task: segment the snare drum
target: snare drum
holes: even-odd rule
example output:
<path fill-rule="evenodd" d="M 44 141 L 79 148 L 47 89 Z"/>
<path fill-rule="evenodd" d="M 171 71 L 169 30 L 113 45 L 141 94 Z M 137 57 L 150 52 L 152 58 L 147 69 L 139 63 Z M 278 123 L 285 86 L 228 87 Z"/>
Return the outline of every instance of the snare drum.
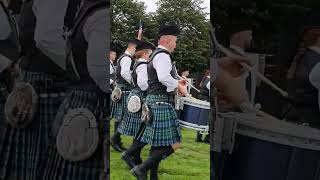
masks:
<path fill-rule="evenodd" d="M 236 120 L 235 132 L 234 137 L 235 142 L 231 154 L 225 157 L 222 175 L 222 179 L 235 180 L 314 180 L 320 178 L 320 131 L 309 127 L 298 125 L 288 122 L 262 118 L 251 115 L 247 115 L 242 113 L 228 113 L 220 115 L 224 122 L 225 121 L 232 121 Z"/>
<path fill-rule="evenodd" d="M 188 129 L 189 126 L 189 128 L 197 130 L 193 127 L 197 127 L 201 129 L 198 130 L 206 131 L 208 130 L 208 126 L 210 110 L 210 103 L 205 101 L 203 101 L 190 97 L 180 97 L 180 103 L 182 104 L 179 119 L 180 119 L 182 124 L 185 124 Z"/>

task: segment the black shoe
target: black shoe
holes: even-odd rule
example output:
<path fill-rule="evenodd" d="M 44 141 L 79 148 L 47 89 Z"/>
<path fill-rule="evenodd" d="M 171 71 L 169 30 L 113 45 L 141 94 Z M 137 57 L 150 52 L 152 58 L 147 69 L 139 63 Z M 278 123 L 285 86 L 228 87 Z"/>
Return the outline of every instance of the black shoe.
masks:
<path fill-rule="evenodd" d="M 201 135 L 198 131 L 197 134 L 195 142 L 203 142 L 202 137 L 202 133 Z"/>
<path fill-rule="evenodd" d="M 130 168 L 131 169 L 137 165 L 129 155 L 128 156 L 125 150 L 122 154 L 121 159 L 126 162 L 126 163 Z"/>
<path fill-rule="evenodd" d="M 142 169 L 144 168 L 140 168 L 140 165 L 136 166 L 130 170 L 131 174 L 137 178 L 139 180 L 147 180 L 147 172 Z"/>
<path fill-rule="evenodd" d="M 124 152 L 122 151 L 126 150 L 123 146 L 121 142 L 120 136 L 121 134 L 117 132 L 111 137 L 111 139 L 110 143 L 113 148 L 117 151 L 120 152 Z"/>
<path fill-rule="evenodd" d="M 208 143 L 210 143 L 209 135 L 206 135 L 203 141 L 203 142 Z"/>

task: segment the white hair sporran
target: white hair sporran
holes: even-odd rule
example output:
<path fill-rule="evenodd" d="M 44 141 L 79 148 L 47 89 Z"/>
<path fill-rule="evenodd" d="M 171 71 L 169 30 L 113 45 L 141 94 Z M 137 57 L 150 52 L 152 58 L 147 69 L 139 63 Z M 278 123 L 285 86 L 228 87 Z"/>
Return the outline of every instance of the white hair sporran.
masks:
<path fill-rule="evenodd" d="M 76 162 L 85 160 L 91 157 L 97 149 L 99 141 L 99 135 L 98 128 L 95 116 L 89 109 L 85 108 L 76 108 L 69 111 L 64 117 L 63 122 L 59 128 L 56 141 L 56 145 L 58 153 L 66 160 L 72 161 Z"/>
<path fill-rule="evenodd" d="M 5 105 L 4 113 L 7 121 L 12 127 L 17 128 L 24 128 L 29 124 L 31 123 L 34 118 L 37 109 L 38 101 L 38 96 L 34 88 L 30 84 L 22 82 L 18 83 L 17 82 L 13 90 L 8 96 Z"/>
<path fill-rule="evenodd" d="M 152 114 L 147 104 L 145 103 L 143 103 L 142 108 L 142 114 L 141 118 L 142 122 L 144 122 L 146 124 L 151 124 L 152 122 Z"/>
<path fill-rule="evenodd" d="M 129 97 L 127 108 L 129 112 L 134 113 L 138 112 L 141 108 L 142 104 L 141 106 L 142 102 L 139 96 L 135 95 L 132 96 L 130 96 L 130 99 Z"/>

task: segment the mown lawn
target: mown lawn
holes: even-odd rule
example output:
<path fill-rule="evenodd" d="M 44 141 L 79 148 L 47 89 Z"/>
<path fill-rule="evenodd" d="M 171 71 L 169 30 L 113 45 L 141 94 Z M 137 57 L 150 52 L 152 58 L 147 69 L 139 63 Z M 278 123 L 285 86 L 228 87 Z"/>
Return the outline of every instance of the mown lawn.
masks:
<path fill-rule="evenodd" d="M 175 153 L 165 160 L 161 162 L 158 172 L 160 180 L 210 180 L 210 161 L 209 144 L 195 142 L 196 131 L 191 130 L 187 129 L 182 129 L 183 140 L 182 144 L 182 148 L 176 151 Z M 121 159 L 121 154 L 117 152 L 110 146 L 110 180 L 136 180 L 131 174 L 128 167 Z M 123 136 L 122 137 L 123 142 L 127 148 L 132 142 L 132 138 Z M 144 160 L 148 157 L 150 146 L 146 146 L 146 147 L 142 152 L 142 156 Z M 113 127 L 114 121 L 111 121 L 110 133 L 113 134 Z"/>

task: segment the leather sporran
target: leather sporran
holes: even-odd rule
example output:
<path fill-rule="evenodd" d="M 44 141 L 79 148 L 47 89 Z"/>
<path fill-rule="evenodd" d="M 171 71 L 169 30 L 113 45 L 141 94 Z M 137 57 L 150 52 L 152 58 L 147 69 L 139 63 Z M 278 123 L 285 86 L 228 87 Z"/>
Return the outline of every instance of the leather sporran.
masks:
<path fill-rule="evenodd" d="M 122 91 L 119 87 L 115 87 L 112 92 L 111 97 L 112 101 L 115 102 L 119 102 L 122 96 Z"/>
<path fill-rule="evenodd" d="M 35 115 L 37 110 L 38 102 L 38 96 L 34 88 L 28 83 L 21 82 L 16 84 L 13 90 L 8 96 L 5 105 L 5 116 L 7 121 L 12 127 L 17 128 L 24 128 L 33 121 Z"/>
<path fill-rule="evenodd" d="M 141 118 L 142 122 L 146 124 L 147 125 L 152 123 L 153 118 L 152 113 L 150 109 L 146 103 L 143 103 L 142 108 L 142 114 Z"/>

